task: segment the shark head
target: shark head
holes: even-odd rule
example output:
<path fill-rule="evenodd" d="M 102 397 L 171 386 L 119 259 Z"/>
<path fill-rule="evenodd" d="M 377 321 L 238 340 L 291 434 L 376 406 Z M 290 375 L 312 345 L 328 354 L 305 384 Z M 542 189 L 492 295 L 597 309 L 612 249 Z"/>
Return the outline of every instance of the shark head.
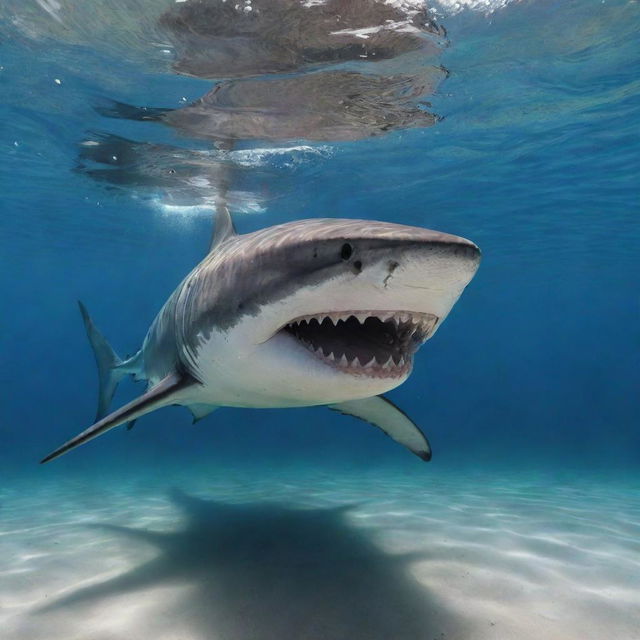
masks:
<path fill-rule="evenodd" d="M 207 402 L 236 406 L 301 406 L 327 404 L 380 394 L 401 384 L 411 373 L 415 351 L 437 331 L 479 266 L 480 252 L 476 245 L 464 238 L 420 228 L 367 220 L 315 219 L 290 223 L 227 238 L 187 277 L 180 290 L 178 303 L 180 355 L 186 368 L 211 394 Z"/>

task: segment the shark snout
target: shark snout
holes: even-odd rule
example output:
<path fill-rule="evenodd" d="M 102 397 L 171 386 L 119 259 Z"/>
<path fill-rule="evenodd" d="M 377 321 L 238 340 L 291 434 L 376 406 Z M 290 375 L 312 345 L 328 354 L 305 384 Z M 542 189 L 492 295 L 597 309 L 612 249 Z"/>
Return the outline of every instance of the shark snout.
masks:
<path fill-rule="evenodd" d="M 356 246 L 354 258 L 362 268 L 353 280 L 353 288 L 349 293 L 347 300 L 357 300 L 362 297 L 360 307 L 393 310 L 404 310 L 437 316 L 437 328 L 441 325 L 455 303 L 474 276 L 479 266 L 481 256 L 479 248 L 472 242 L 465 239 L 444 234 L 435 234 L 435 238 L 413 240 L 387 247 L 380 247 L 370 251 L 359 252 Z"/>
<path fill-rule="evenodd" d="M 462 289 L 471 280 L 479 265 L 481 256 L 479 248 L 472 242 L 461 237 L 438 234 L 435 240 L 424 240 L 418 239 L 370 249 L 359 250 L 358 245 L 354 243 L 353 257 L 350 266 L 355 275 L 385 289 L 395 288 L 399 285 L 408 286 L 429 286 L 440 289 Z"/>
<path fill-rule="evenodd" d="M 340 249 L 340 256 L 348 268 L 357 275 L 373 268 L 380 272 L 382 278 L 386 279 L 399 269 L 408 264 L 419 262 L 426 267 L 447 259 L 452 267 L 458 266 L 463 270 L 471 269 L 474 273 L 480 261 L 480 251 L 477 245 L 468 239 L 454 235 L 426 229 L 401 225 L 390 225 L 382 223 L 374 223 L 362 233 L 345 239 Z"/>

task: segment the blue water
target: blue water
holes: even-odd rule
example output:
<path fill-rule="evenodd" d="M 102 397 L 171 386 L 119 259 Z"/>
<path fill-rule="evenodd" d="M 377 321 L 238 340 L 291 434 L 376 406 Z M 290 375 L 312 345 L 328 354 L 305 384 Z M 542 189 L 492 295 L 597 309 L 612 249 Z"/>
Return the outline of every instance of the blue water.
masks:
<path fill-rule="evenodd" d="M 172 158 L 189 168 L 211 145 L 156 123 L 109 118 L 98 107 L 112 101 L 141 106 L 179 108 L 205 94 L 212 81 L 173 74 L 151 29 L 158 2 L 81 3 L 8 1 L 0 10 L 0 150 L 1 355 L 0 498 L 7 543 L 36 558 L 54 535 L 69 549 L 81 523 L 133 524 L 136 516 L 172 530 L 178 516 L 166 504 L 154 522 L 152 512 L 173 485 L 204 500 L 259 502 L 267 497 L 317 507 L 353 501 L 369 505 L 362 514 L 373 532 L 394 531 L 405 541 L 437 535 L 456 537 L 451 504 L 480 522 L 476 538 L 492 530 L 491 512 L 514 515 L 503 537 L 487 539 L 487 549 L 505 549 L 530 526 L 558 527 L 558 538 L 526 548 L 519 564 L 499 567 L 532 581 L 516 600 L 506 597 L 507 614 L 479 598 L 494 578 L 475 576 L 476 609 L 443 619 L 445 604 L 465 599 L 463 587 L 434 577 L 461 551 L 439 546 L 428 583 L 436 602 L 421 622 L 429 637 L 472 638 L 640 638 L 638 563 L 640 452 L 640 48 L 640 5 L 633 1 L 547 1 L 437 6 L 437 19 L 447 29 L 447 44 L 433 60 L 450 72 L 429 99 L 429 110 L 443 118 L 432 127 L 392 131 L 388 135 L 348 142 L 243 141 L 233 153 L 232 212 L 240 233 L 295 219 L 329 216 L 386 220 L 446 231 L 474 240 L 484 252 L 480 269 L 438 334 L 419 352 L 411 379 L 388 395 L 426 431 L 434 451 L 432 463 L 424 464 L 368 426 L 320 409 L 254 410 L 222 409 L 193 427 L 187 410 L 173 407 L 143 417 L 130 433 L 120 428 L 42 468 L 37 463 L 42 456 L 90 424 L 95 410 L 97 376 L 75 301 L 82 299 L 113 346 L 123 354 L 137 350 L 153 317 L 178 282 L 206 253 L 211 225 L 204 182 L 162 183 Z M 289 576 L 269 606 L 298 612 L 269 636 L 277 618 L 257 615 L 252 631 L 232 622 L 244 612 L 242 594 L 233 592 L 224 608 L 230 618 L 196 615 L 197 625 L 150 624 L 155 595 L 145 590 L 148 608 L 98 623 L 99 605 L 76 602 L 50 619 L 61 637 L 248 638 L 422 638 L 390 616 L 365 633 L 366 609 L 332 618 L 328 585 L 309 569 L 319 595 L 291 597 L 304 572 Z M 418 594 L 363 541 L 334 521 L 289 522 L 283 514 L 247 510 L 228 520 L 244 545 L 224 552 L 256 561 L 254 532 L 264 526 L 278 538 L 294 532 L 285 550 L 265 552 L 269 562 L 288 566 L 316 549 L 331 567 L 343 561 L 336 544 L 351 558 L 365 548 L 354 570 L 397 586 L 395 609 L 415 611 Z M 10 638 L 49 638 L 28 609 L 48 595 L 67 596 L 67 585 L 138 564 L 139 556 L 110 538 L 93 567 L 89 556 L 71 566 L 47 549 L 47 564 L 33 566 L 42 577 L 64 566 L 68 579 L 37 590 L 30 581 L 12 582 Z M 606 606 L 585 598 L 583 610 L 550 586 L 556 573 L 537 572 L 557 552 L 544 544 L 564 545 L 576 585 L 595 578 L 588 566 L 612 578 L 601 587 Z M 99 163 L 86 159 L 86 149 L 112 136 L 165 147 L 151 171 L 144 161 Z M 206 501 L 191 509 L 192 538 L 174 544 L 198 547 L 207 531 L 215 539 L 234 534 L 209 530 Z M 515 625 L 533 611 L 556 622 L 537 635 Z M 239 572 L 238 590 L 267 589 L 278 579 Z M 591 542 L 609 557 L 593 556 L 577 529 L 609 521 Z M 193 559 L 173 555 L 164 564 L 193 577 Z M 198 615 L 218 593 L 201 589 L 190 605 Z M 117 391 L 116 406 L 135 396 L 141 389 L 128 381 Z M 88 621 L 84 632 L 67 630 L 70 611 Z M 316 604 L 329 626 L 306 627 Z M 430 514 L 410 522 L 411 496 Z M 197 555 L 212 572 L 222 560 L 204 550 Z M 555 597 L 555 605 L 543 606 L 533 586 Z M 488 575 L 499 569 L 492 556 L 481 557 Z M 49 533 L 34 539 L 16 532 L 40 528 Z M 576 517 L 574 529 L 561 525 L 567 512 Z M 309 536 L 309 545 L 291 546 L 296 536 Z M 233 566 L 223 578 L 233 584 Z M 110 550 L 120 559 L 108 564 Z"/>

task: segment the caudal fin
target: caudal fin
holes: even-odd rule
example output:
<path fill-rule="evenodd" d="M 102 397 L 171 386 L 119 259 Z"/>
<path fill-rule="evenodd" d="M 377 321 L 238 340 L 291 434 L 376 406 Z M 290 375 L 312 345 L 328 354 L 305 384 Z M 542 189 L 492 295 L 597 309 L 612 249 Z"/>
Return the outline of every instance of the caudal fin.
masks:
<path fill-rule="evenodd" d="M 93 322 L 86 308 L 82 302 L 78 301 L 87 335 L 93 350 L 98 369 L 99 382 L 98 405 L 96 415 L 96 422 L 108 414 L 110 404 L 118 384 L 128 371 L 118 368 L 122 361 L 115 352 Z"/>

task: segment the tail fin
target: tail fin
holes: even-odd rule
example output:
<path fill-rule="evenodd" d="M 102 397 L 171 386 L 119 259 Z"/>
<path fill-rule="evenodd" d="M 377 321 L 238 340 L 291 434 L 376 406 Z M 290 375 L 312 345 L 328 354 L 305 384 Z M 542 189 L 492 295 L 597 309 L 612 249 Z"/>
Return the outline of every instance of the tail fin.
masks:
<path fill-rule="evenodd" d="M 88 338 L 92 347 L 98 368 L 99 384 L 98 406 L 96 416 L 96 422 L 108 414 L 110 404 L 118 384 L 128 371 L 117 368 L 123 363 L 102 334 L 94 324 L 86 308 L 82 302 L 78 301 Z"/>

